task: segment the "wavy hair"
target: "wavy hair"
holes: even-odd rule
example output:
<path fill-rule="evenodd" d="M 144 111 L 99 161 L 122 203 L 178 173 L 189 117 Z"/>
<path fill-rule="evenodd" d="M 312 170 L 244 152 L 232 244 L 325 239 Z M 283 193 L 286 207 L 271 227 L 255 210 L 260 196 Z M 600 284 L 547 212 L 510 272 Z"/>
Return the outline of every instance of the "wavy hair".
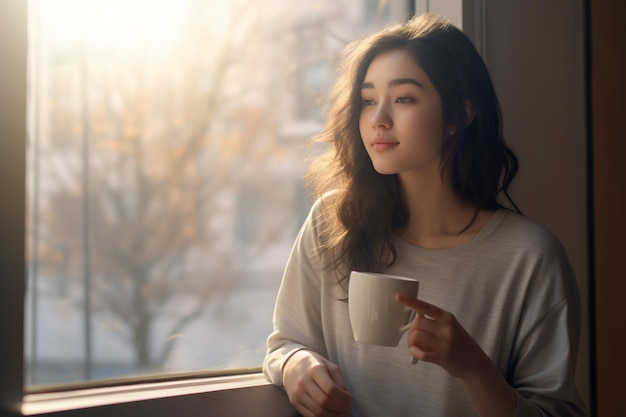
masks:
<path fill-rule="evenodd" d="M 501 198 L 519 212 L 507 191 L 519 168 L 516 156 L 503 140 L 501 108 L 488 71 L 482 59 L 469 39 L 445 18 L 430 14 L 422 14 L 403 24 L 394 25 L 349 44 L 343 52 L 340 74 L 331 91 L 329 113 L 324 131 L 313 140 L 329 145 L 326 152 L 313 161 L 307 173 L 307 180 L 314 186 L 316 198 L 336 189 L 332 198 L 323 198 L 324 238 L 324 249 L 333 253 L 328 268 L 340 270 L 340 281 L 346 280 L 351 270 L 382 271 L 396 260 L 396 251 L 391 238 L 394 230 L 408 222 L 408 210 L 403 199 L 397 175 L 383 175 L 376 172 L 362 142 L 359 127 L 361 107 L 361 86 L 369 66 L 375 57 L 386 51 L 400 49 L 408 51 L 427 74 L 441 98 L 444 126 L 459 126 L 443 143 L 441 158 L 441 175 L 448 174 L 455 192 L 462 201 L 475 209 L 474 221 L 479 209 L 495 210 L 504 207 Z M 466 124 L 466 103 L 471 104 L 474 114 L 472 121 Z"/>

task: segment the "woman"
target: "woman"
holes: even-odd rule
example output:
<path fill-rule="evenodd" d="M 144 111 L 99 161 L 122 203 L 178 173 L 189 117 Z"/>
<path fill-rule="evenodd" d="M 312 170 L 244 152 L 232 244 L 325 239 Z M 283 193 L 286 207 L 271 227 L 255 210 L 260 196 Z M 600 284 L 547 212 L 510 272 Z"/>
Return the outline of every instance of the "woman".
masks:
<path fill-rule="evenodd" d="M 577 416 L 586 414 L 573 380 L 579 336 L 579 297 L 566 253 L 552 234 L 520 215 L 507 190 L 517 171 L 517 159 L 503 140 L 499 105 L 488 71 L 469 39 L 444 18 L 424 14 L 406 24 L 393 26 L 347 47 L 342 75 L 335 86 L 327 126 L 320 139 L 330 144 L 328 152 L 313 163 L 310 177 L 316 185 L 318 198 L 295 243 L 279 291 L 264 369 L 269 380 L 285 389 L 293 406 L 304 416 Z M 398 300 L 418 312 L 405 338 L 396 348 L 362 344 L 353 340 L 348 314 L 347 293 L 350 270 L 377 271 L 420 279 L 420 301 L 398 294 Z M 407 354 L 420 362 L 410 365 Z"/>

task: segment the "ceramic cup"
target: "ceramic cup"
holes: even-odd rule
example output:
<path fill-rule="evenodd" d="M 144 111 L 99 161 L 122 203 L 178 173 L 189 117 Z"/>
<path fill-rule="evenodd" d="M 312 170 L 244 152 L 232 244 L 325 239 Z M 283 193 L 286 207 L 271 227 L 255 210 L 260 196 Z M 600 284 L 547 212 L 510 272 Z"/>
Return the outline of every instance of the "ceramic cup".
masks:
<path fill-rule="evenodd" d="M 350 277 L 348 295 L 349 313 L 354 339 L 359 342 L 387 346 L 397 346 L 403 334 L 407 330 L 414 315 L 414 311 L 397 301 L 396 296 L 399 292 L 417 298 L 419 289 L 419 280 L 386 274 L 352 271 Z"/>

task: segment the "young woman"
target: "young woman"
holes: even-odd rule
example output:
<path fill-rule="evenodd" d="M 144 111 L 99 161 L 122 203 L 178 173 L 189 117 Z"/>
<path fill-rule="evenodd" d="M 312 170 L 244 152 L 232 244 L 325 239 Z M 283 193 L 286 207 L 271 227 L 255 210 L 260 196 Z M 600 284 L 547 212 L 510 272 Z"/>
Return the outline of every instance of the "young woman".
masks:
<path fill-rule="evenodd" d="M 485 65 L 467 37 L 442 17 L 423 15 L 405 24 L 391 27 L 347 47 L 342 75 L 334 89 L 330 116 L 321 140 L 330 143 L 329 151 L 312 165 L 311 177 L 317 186 L 318 198 L 295 243 L 279 291 L 264 369 L 267 379 L 285 389 L 293 406 L 304 416 L 568 416 L 586 415 L 573 381 L 579 336 L 579 299 L 575 280 L 563 247 L 550 233 L 519 214 L 507 191 L 517 171 L 517 158 L 503 141 L 499 104 Z M 396 348 L 362 344 L 353 340 L 348 313 L 347 292 L 350 270 L 377 271 L 420 279 L 420 301 L 400 294 L 397 299 L 418 313 L 405 337 Z M 411 365 L 410 356 L 419 361 Z"/>

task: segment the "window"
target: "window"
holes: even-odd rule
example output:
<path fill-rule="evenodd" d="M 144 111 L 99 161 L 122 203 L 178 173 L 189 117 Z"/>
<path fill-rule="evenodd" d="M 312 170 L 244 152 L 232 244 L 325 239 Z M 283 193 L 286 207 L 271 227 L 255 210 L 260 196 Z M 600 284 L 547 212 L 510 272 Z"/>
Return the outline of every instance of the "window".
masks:
<path fill-rule="evenodd" d="M 251 2 L 113 0 L 30 0 L 31 105 L 28 180 L 28 296 L 26 346 L 27 386 L 32 386 L 196 370 L 230 370 L 261 365 L 274 302 L 286 258 L 308 205 L 303 205 L 298 187 L 304 172 L 303 151 L 308 137 L 320 130 L 324 122 L 323 99 L 330 84 L 337 52 L 354 36 L 390 21 L 391 6 L 377 10 L 358 0 L 338 6 L 330 0 L 295 6 L 287 1 Z"/>
<path fill-rule="evenodd" d="M 9 344 L 6 377 L 2 377 L 3 402 L 20 400 L 22 379 L 27 391 L 46 392 L 48 386 L 94 380 L 116 386 L 123 378 L 147 375 L 146 379 L 189 371 L 212 371 L 210 375 L 244 373 L 225 382 L 228 389 L 259 384 L 248 375 L 258 371 L 264 352 L 265 338 L 270 331 L 273 301 L 288 251 L 309 204 L 300 183 L 305 139 L 320 130 L 324 117 L 323 97 L 331 80 L 337 51 L 352 37 L 394 20 L 406 19 L 410 2 L 320 1 L 297 4 L 280 0 L 239 3 L 202 1 L 31 0 L 28 5 L 28 47 L 18 51 L 3 43 L 0 52 L 16 65 L 3 77 L 2 136 L 2 189 L 17 189 L 16 198 L 24 197 L 28 204 L 3 202 L 1 214 L 18 234 L 26 237 L 26 292 L 24 326 L 16 322 L 16 334 L 24 334 L 23 353 L 14 351 L 23 344 Z M 22 293 L 14 275 L 21 270 L 16 239 L 3 240 L 3 261 L 12 280 L 1 284 L 4 317 L 21 317 Z M 2 14 L 7 39 L 23 39 L 26 8 L 19 0 L 11 0 Z M 28 147 L 21 115 L 8 107 L 25 101 L 24 91 L 4 80 L 19 81 L 27 67 L 19 64 L 28 49 Z M 23 357 L 27 368 L 24 373 L 10 360 Z M 27 167 L 4 162 L 18 161 L 27 152 Z M 105 393 L 98 404 L 117 403 Z M 211 378 L 189 384 L 208 384 L 223 380 Z M 20 170 L 28 171 L 23 190 Z"/>

